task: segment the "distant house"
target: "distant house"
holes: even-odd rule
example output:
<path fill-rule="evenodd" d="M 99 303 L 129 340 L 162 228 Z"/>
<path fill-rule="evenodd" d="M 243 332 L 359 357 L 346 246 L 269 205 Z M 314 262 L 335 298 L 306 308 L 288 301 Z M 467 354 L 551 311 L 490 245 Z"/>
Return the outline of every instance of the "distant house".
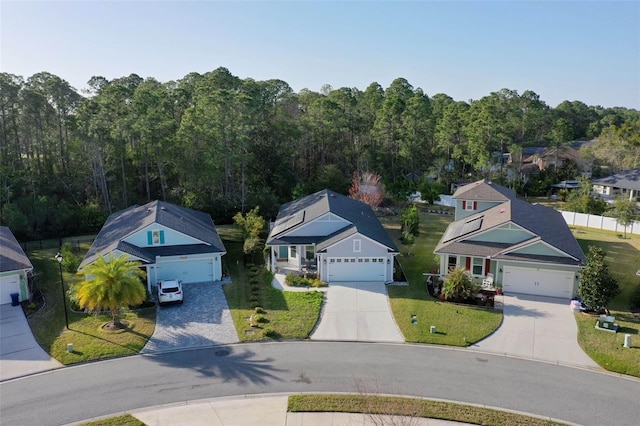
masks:
<path fill-rule="evenodd" d="M 209 214 L 161 201 L 154 201 L 142 206 L 133 206 L 110 215 L 87 254 L 80 264 L 79 270 L 96 261 L 98 257 L 112 255 L 117 256 L 126 255 L 133 260 L 140 261 L 147 274 L 147 286 L 149 290 L 160 280 L 177 279 L 185 283 L 200 282 L 210 282 L 220 280 L 222 275 L 222 266 L 221 259 L 226 251 Z"/>
<path fill-rule="evenodd" d="M 12 303 L 11 294 L 16 292 L 19 296 L 19 301 L 25 301 L 31 297 L 28 284 L 29 277 L 32 273 L 34 267 L 13 234 L 9 228 L 4 226 L 0 226 L 0 304 Z"/>
<path fill-rule="evenodd" d="M 598 194 L 603 198 L 607 200 L 611 200 L 621 195 L 626 197 L 630 200 L 636 200 L 636 202 L 640 202 L 640 169 L 624 171 L 601 179 L 592 180 L 593 187 L 593 191 Z"/>
<path fill-rule="evenodd" d="M 482 180 L 460 187 L 452 197 L 455 202 L 455 221 L 449 225 L 434 251 L 440 256 L 440 274 L 445 275 L 454 268 L 464 268 L 473 279 L 479 282 L 490 274 L 506 293 L 522 293 L 535 295 L 570 298 L 576 295 L 579 273 L 586 261 L 586 257 L 571 232 L 560 212 L 550 208 L 520 200 L 512 190 L 486 180 Z"/>
<path fill-rule="evenodd" d="M 528 148 L 523 150 L 522 165 L 524 169 L 530 172 L 536 172 L 545 170 L 552 166 L 562 167 L 567 161 L 573 161 L 580 167 L 581 163 L 580 154 L 570 146 L 561 146 L 559 149 L 555 148 L 548 148 L 536 147 Z M 556 166 L 556 151 L 558 151 L 557 158 L 558 163 Z M 528 156 L 525 152 L 530 153 Z"/>
<path fill-rule="evenodd" d="M 275 222 L 271 229 L 266 243 L 269 248 L 269 266 L 272 271 L 279 269 L 297 271 L 317 271 L 320 279 L 327 282 L 375 281 L 389 282 L 393 281 L 394 256 L 398 255 L 398 250 L 369 205 L 329 190 L 323 190 L 283 205 L 280 209 Z"/>

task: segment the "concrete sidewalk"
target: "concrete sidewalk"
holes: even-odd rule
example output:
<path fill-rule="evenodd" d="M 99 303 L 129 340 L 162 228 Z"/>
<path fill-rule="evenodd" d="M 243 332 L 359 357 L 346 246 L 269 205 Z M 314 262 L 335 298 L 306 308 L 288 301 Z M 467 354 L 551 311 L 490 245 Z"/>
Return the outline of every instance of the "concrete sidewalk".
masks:
<path fill-rule="evenodd" d="M 176 404 L 132 412 L 134 416 L 149 426 L 173 425 L 194 426 L 242 426 L 253 425 L 276 426 L 319 426 L 362 425 L 387 424 L 409 424 L 418 426 L 439 426 L 460 425 L 461 423 L 433 419 L 419 418 L 407 418 L 409 423 L 400 421 L 399 417 L 375 416 L 371 418 L 366 415 L 346 413 L 293 413 L 287 412 L 287 404 L 288 396 L 277 396 L 251 397 L 241 399 L 218 399 L 188 403 Z"/>
<path fill-rule="evenodd" d="M 0 381 L 6 380 L 62 367 L 60 363 L 42 349 L 35 339 L 21 306 L 13 306 L 4 303 L 0 308 Z"/>

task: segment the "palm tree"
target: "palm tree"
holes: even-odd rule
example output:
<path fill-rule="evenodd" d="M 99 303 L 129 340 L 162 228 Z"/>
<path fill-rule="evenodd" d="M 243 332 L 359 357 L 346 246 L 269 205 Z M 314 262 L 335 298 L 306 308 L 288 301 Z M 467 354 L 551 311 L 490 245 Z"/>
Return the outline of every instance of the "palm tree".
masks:
<path fill-rule="evenodd" d="M 109 310 L 113 318 L 113 325 L 117 328 L 121 328 L 122 324 L 119 319 L 120 307 L 127 305 L 134 305 L 142 303 L 146 297 L 146 291 L 141 281 L 147 275 L 139 268 L 140 262 L 130 261 L 126 254 L 115 258 L 111 253 L 106 260 L 102 255 L 93 263 L 83 268 L 79 273 L 85 275 L 85 280 L 77 285 L 75 289 L 75 298 L 79 306 L 84 310 L 94 312 L 104 310 Z"/>

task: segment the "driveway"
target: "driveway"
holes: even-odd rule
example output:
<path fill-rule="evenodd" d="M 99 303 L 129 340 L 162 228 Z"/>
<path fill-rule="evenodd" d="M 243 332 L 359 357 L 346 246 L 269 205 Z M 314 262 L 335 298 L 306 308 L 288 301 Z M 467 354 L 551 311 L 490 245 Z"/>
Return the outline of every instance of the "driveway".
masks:
<path fill-rule="evenodd" d="M 536 359 L 589 368 L 602 369 L 582 351 L 577 341 L 577 326 L 574 315 L 569 306 L 569 300 L 549 297 L 525 295 L 504 295 L 504 316 L 502 325 L 490 336 L 470 347 L 479 350 Z"/>
<path fill-rule="evenodd" d="M 35 339 L 21 306 L 13 306 L 4 303 L 0 308 L 0 381 L 23 376 L 62 367 L 60 363 L 42 349 Z"/>
<path fill-rule="evenodd" d="M 385 284 L 381 282 L 344 282 L 342 283 L 331 283 L 328 289 L 325 302 L 319 323 L 310 337 L 313 340 L 355 341 L 378 342 L 404 342 L 404 338 L 396 324 L 389 305 Z"/>
<path fill-rule="evenodd" d="M 152 336 L 141 352 L 147 353 L 207 346 L 218 344 L 235 343 L 239 341 L 222 287 L 222 282 L 212 282 L 183 284 L 184 300 L 183 305 L 175 305 L 159 306 L 156 319 L 156 327 Z"/>

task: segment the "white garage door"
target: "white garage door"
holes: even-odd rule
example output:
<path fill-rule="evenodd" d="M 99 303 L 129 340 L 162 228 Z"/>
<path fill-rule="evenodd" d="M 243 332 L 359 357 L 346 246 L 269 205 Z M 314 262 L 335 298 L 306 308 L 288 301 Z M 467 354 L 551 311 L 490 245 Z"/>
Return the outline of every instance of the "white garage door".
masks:
<path fill-rule="evenodd" d="M 570 298 L 574 296 L 573 292 L 574 276 L 573 272 L 551 270 L 531 268 L 525 268 L 505 266 L 503 278 L 503 289 L 505 293 L 521 293 L 535 295 L 566 298 Z"/>
<path fill-rule="evenodd" d="M 20 284 L 19 275 L 15 274 L 10 276 L 0 277 L 0 304 L 6 304 L 12 302 L 10 294 L 13 293 L 20 293 Z"/>
<path fill-rule="evenodd" d="M 386 266 L 384 258 L 372 258 L 339 257 L 337 258 L 328 258 L 328 282 L 355 281 L 386 281 Z"/>
<path fill-rule="evenodd" d="M 170 279 L 176 279 L 181 280 L 185 283 L 213 281 L 213 259 L 204 259 L 202 260 L 186 260 L 173 262 L 161 263 L 156 265 L 156 276 L 158 281 Z"/>

